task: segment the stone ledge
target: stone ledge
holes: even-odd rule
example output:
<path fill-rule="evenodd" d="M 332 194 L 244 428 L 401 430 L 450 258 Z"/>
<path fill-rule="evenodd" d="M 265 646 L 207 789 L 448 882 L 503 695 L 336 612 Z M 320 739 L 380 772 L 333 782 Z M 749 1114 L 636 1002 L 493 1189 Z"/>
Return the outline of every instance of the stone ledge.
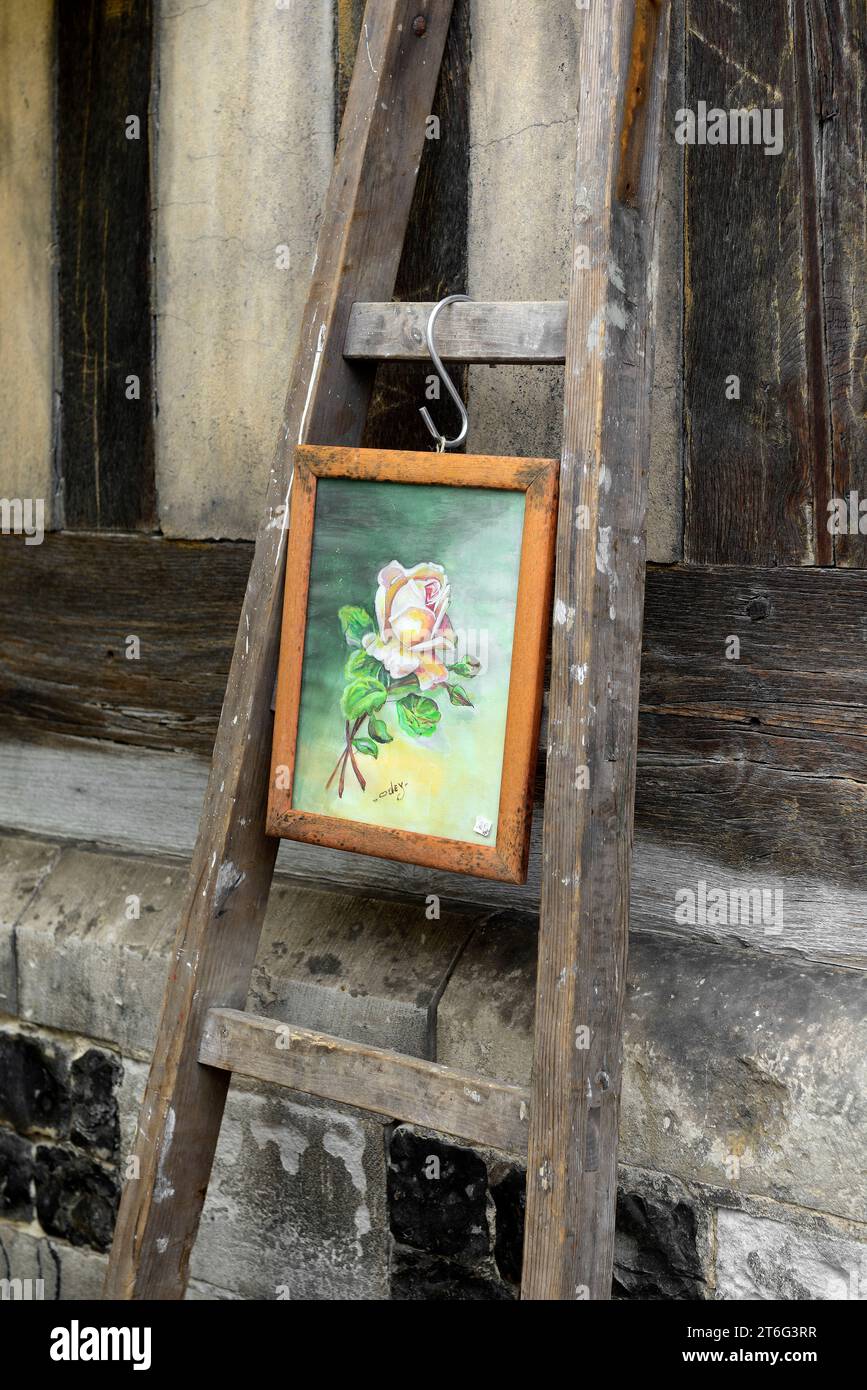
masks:
<path fill-rule="evenodd" d="M 11 836 L 0 838 L 0 1013 L 18 1014 L 16 941 L 15 930 L 20 917 L 55 865 L 61 854 L 60 847 L 50 843 Z"/>
<path fill-rule="evenodd" d="M 152 1049 L 175 932 L 186 889 L 187 869 L 153 860 L 69 849 L 63 851 L 22 908 L 0 918 L 0 960 L 17 961 L 17 974 L 11 983 L 22 1019 L 39 1025 L 102 1039 L 137 1057 L 147 1057 Z M 428 922 L 423 906 L 379 901 L 281 884 L 272 890 L 248 999 L 250 1010 L 351 1039 L 426 1057 L 434 1055 L 436 1007 L 454 961 L 470 936 L 474 919 L 453 913 Z M 20 864 L 22 840 L 0 839 L 0 867 Z"/>

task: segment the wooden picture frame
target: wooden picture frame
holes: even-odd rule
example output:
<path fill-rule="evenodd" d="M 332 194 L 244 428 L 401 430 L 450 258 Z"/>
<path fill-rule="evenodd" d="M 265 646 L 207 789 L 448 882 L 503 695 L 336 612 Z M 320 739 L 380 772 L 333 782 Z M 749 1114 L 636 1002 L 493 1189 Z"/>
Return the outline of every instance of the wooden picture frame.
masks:
<path fill-rule="evenodd" d="M 558 493 L 558 460 L 380 451 L 340 447 L 302 446 L 296 447 L 287 551 L 287 569 L 267 820 L 269 835 L 445 870 L 516 883 L 526 880 L 534 780 L 543 692 L 544 667 L 550 621 Z M 303 803 L 300 757 L 307 756 L 303 740 L 299 756 L 299 725 L 320 718 L 322 701 L 302 694 L 306 661 L 320 639 L 308 627 L 311 569 L 320 565 L 314 546 L 324 513 L 317 519 L 317 499 L 325 480 L 413 485 L 436 489 L 471 489 L 460 498 L 461 524 L 468 525 L 467 510 L 477 502 L 483 510 L 502 505 L 480 489 L 524 496 L 523 508 L 503 499 L 513 529 L 494 527 L 494 534 L 479 534 L 472 561 L 482 567 L 496 549 L 499 532 L 521 537 L 513 562 L 517 580 L 513 623 L 510 627 L 507 704 L 500 684 L 491 701 L 499 700 L 502 752 L 496 820 L 479 817 L 465 839 L 350 818 L 343 802 L 345 778 L 351 762 L 354 797 L 368 780 L 353 749 L 366 750 L 365 766 L 378 772 L 379 749 L 357 734 L 366 714 L 354 724 L 345 715 L 348 689 L 343 692 L 339 800 L 333 798 L 333 778 L 325 785 L 342 815 L 295 805 L 294 792 Z M 364 666 L 370 654 L 392 650 L 397 637 L 388 638 L 390 617 L 398 606 L 395 590 L 411 602 L 407 583 L 421 584 L 428 610 L 410 608 L 401 616 L 429 612 L 434 632 L 448 630 L 450 653 L 457 635 L 446 615 L 451 592 L 448 576 L 440 564 L 419 564 L 411 571 L 382 553 L 374 618 L 362 609 L 339 608 L 345 641 L 361 648 L 352 663 Z M 429 675 L 428 667 L 441 671 L 433 651 L 423 672 L 394 679 L 388 693 L 400 725 L 431 706 L 423 694 L 398 697 L 396 690 L 407 682 L 436 679 L 441 687 L 449 678 Z M 476 710 L 463 683 L 444 685 L 451 705 L 460 705 L 452 725 L 465 740 L 466 717 Z M 338 490 L 329 481 L 327 499 L 360 497 L 367 503 L 391 501 L 392 493 Z M 421 497 L 403 488 L 393 498 L 442 508 L 451 501 L 441 491 Z M 366 726 L 385 744 L 394 744 L 394 737 L 383 738 L 389 727 L 374 714 Z M 469 657 L 448 667 L 449 672 L 472 672 L 481 664 Z M 388 789 L 373 794 L 365 808 L 405 786 L 392 780 Z M 332 559 L 342 544 L 328 551 L 332 568 L 350 564 L 349 556 Z M 455 814 L 455 802 L 441 794 L 438 804 Z M 388 670 L 402 671 L 399 657 L 382 657 L 392 662 Z M 336 617 L 331 619 L 336 643 L 343 641 Z M 361 612 L 360 628 L 344 616 Z M 397 751 L 387 746 L 382 755 L 394 761 Z M 368 631 L 355 641 L 366 618 Z M 436 739 L 415 740 L 430 747 Z M 393 797 L 386 810 L 394 817 Z M 465 761 L 454 764 L 463 774 Z M 490 776 L 490 760 L 482 766 Z M 343 649 L 341 659 L 353 656 Z"/>

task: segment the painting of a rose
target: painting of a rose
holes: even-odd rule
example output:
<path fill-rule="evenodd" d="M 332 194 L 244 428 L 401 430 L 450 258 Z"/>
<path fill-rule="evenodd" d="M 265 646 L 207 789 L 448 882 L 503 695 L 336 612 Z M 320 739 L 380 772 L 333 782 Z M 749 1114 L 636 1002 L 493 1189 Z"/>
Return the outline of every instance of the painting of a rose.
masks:
<path fill-rule="evenodd" d="M 559 464 L 557 460 L 426 453 L 301 444 L 295 448 L 267 820 L 269 834 L 337 851 L 514 883 L 526 881 L 542 706 L 546 645 L 552 609 Z M 337 858 L 327 872 L 340 875 L 346 863 Z"/>
<path fill-rule="evenodd" d="M 322 478 L 318 488 L 308 596 L 294 799 L 300 810 L 480 843 L 495 844 L 523 525 L 523 496 L 519 492 Z"/>
<path fill-rule="evenodd" d="M 395 560 L 379 573 L 375 607 L 378 632 L 364 635 L 362 644 L 367 654 L 384 665 L 392 678 L 399 679 L 415 675 L 422 691 L 448 683 L 448 673 L 444 658 L 455 653 L 455 636 L 448 613 L 450 591 L 444 568 L 433 564 L 421 564 L 407 570 Z"/>
<path fill-rule="evenodd" d="M 392 743 L 394 735 L 384 717 L 392 707 L 400 731 L 409 738 L 426 738 L 434 735 L 442 715 L 434 694 L 443 687 L 452 705 L 474 708 L 459 679 L 476 676 L 481 664 L 476 657 L 458 658 L 458 640 L 448 613 L 450 589 L 444 567 L 430 563 L 419 564 L 409 569 L 395 560 L 380 571 L 374 606 L 375 621 L 363 607 L 348 605 L 339 609 L 338 618 L 347 645 L 351 650 L 344 672 L 346 683 L 340 704 L 344 720 L 344 748 L 326 785 L 328 789 L 336 782 L 338 798 L 343 799 L 348 767 L 364 792 L 367 784 L 357 758 L 379 757 L 379 745 Z"/>

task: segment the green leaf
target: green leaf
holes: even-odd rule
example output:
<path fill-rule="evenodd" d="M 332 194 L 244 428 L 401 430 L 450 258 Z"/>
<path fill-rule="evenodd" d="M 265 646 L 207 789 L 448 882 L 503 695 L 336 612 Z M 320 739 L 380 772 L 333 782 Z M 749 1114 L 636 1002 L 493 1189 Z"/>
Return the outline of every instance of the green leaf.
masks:
<path fill-rule="evenodd" d="M 446 688 L 452 705 L 474 708 L 465 691 L 460 685 L 447 685 Z"/>
<path fill-rule="evenodd" d="M 355 606 L 344 606 L 339 610 L 338 617 L 347 644 L 359 648 L 362 639 L 367 633 L 375 631 L 375 623 L 365 609 Z"/>
<path fill-rule="evenodd" d="M 467 657 L 456 664 L 448 668 L 452 672 L 457 675 L 464 678 L 475 678 L 479 673 L 481 666 L 481 662 L 475 658 Z"/>
<path fill-rule="evenodd" d="M 370 740 L 362 738 L 353 740 L 353 748 L 362 754 L 373 757 L 374 759 L 378 758 L 378 748 L 376 743 Z"/>
<path fill-rule="evenodd" d="M 420 737 L 428 737 L 434 734 L 441 717 L 441 711 L 434 700 L 425 696 L 410 694 L 398 702 L 397 707 L 398 720 L 404 731 L 413 736 Z"/>
<path fill-rule="evenodd" d="M 409 676 L 389 681 L 389 694 L 390 698 L 398 699 L 400 690 L 411 690 L 418 691 L 420 688 L 418 678 L 415 674 Z"/>
<path fill-rule="evenodd" d="M 368 725 L 368 733 L 372 739 L 381 744 L 388 744 L 394 740 L 385 722 L 376 718 L 375 716 L 371 716 Z"/>
<path fill-rule="evenodd" d="M 387 698 L 387 688 L 378 680 L 372 677 L 366 676 L 357 678 L 347 685 L 342 695 L 341 706 L 344 717 L 351 722 L 376 712 L 381 709 Z"/>
<path fill-rule="evenodd" d="M 345 665 L 344 674 L 346 681 L 350 683 L 361 677 L 372 677 L 384 684 L 389 683 L 382 664 L 371 657 L 364 650 L 356 649 L 350 655 Z"/>

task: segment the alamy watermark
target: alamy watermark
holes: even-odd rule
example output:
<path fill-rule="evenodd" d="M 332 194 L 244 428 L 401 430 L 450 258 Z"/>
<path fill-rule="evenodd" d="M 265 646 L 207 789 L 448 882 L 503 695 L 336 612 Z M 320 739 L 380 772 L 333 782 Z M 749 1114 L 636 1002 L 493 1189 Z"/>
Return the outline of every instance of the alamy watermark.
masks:
<path fill-rule="evenodd" d="M 76 1318 L 67 1326 L 57 1326 L 51 1331 L 50 1359 L 54 1361 L 93 1361 L 130 1362 L 134 1371 L 147 1370 L 151 1367 L 151 1350 L 152 1330 L 148 1327 L 130 1327 L 82 1326 Z"/>
<path fill-rule="evenodd" d="M 678 925 L 707 926 L 762 925 L 765 935 L 781 935 L 784 929 L 782 888 L 773 889 L 741 886 L 728 889 L 709 887 L 705 880 L 700 880 L 695 887 L 679 888 L 675 894 L 675 920 Z"/>
<path fill-rule="evenodd" d="M 783 150 L 784 126 L 782 108 L 744 108 L 726 109 L 711 107 L 704 101 L 699 101 L 696 110 L 681 107 L 675 114 L 675 139 L 679 145 L 762 145 L 766 156 L 778 156 Z"/>
<path fill-rule="evenodd" d="M 828 502 L 828 531 L 833 535 L 867 535 L 867 497 L 861 498 L 857 491 L 851 491 L 847 496 L 836 498 Z"/>
<path fill-rule="evenodd" d="M 43 1301 L 45 1297 L 45 1284 L 43 1279 L 1 1278 L 0 1283 L 0 1301 Z"/>
<path fill-rule="evenodd" d="M 44 514 L 45 506 L 44 499 L 18 498 L 0 498 L 0 533 L 21 535 L 25 536 L 25 545 L 40 545 L 44 539 Z"/>

